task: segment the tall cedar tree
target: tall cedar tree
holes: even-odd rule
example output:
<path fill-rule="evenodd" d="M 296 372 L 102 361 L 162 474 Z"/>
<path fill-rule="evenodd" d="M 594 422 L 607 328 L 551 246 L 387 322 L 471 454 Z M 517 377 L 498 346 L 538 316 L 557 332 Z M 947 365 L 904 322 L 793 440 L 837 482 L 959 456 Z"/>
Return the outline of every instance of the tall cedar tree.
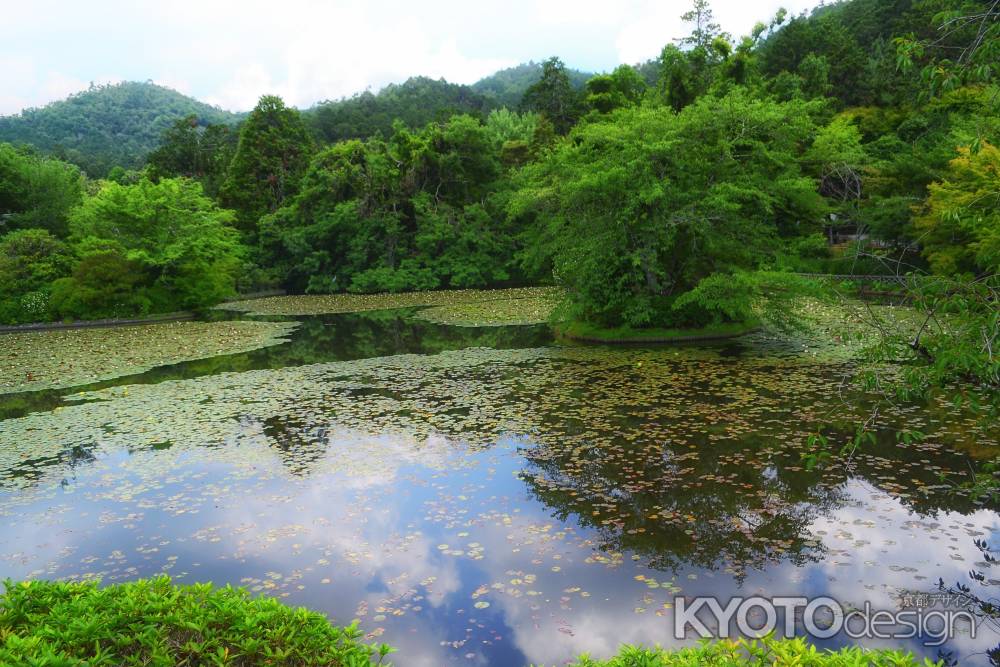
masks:
<path fill-rule="evenodd" d="M 220 194 L 224 205 L 237 211 L 238 226 L 245 235 L 251 238 L 255 237 L 259 220 L 262 216 L 275 211 L 290 197 L 297 193 L 300 180 L 308 165 L 314 149 L 312 140 L 296 109 L 286 107 L 282 99 L 276 96 L 263 96 L 242 126 L 236 152 Z"/>
<path fill-rule="evenodd" d="M 526 91 L 522 99 L 521 106 L 523 111 L 533 111 L 543 114 L 552 124 L 558 133 L 566 134 L 579 118 L 581 105 L 578 93 L 572 87 L 565 65 L 557 56 L 545 61 L 541 78 Z"/>

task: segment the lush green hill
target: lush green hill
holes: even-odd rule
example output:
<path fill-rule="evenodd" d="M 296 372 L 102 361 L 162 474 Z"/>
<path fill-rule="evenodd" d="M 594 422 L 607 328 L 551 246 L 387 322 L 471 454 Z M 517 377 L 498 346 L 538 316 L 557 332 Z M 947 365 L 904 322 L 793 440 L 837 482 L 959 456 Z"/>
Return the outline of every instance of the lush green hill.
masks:
<path fill-rule="evenodd" d="M 527 87 L 539 80 L 542 70 L 541 63 L 530 62 L 497 72 L 469 86 L 423 77 L 414 77 L 401 84 L 391 84 L 375 94 L 368 91 L 341 100 L 322 102 L 306 112 L 307 120 L 317 137 L 325 143 L 354 138 L 366 138 L 378 132 L 389 135 L 394 121 L 398 119 L 411 128 L 419 128 L 433 121 L 444 120 L 458 112 L 479 116 L 494 108 L 507 107 L 516 110 Z M 581 88 L 591 74 L 572 69 L 567 71 L 574 88 Z"/>
<path fill-rule="evenodd" d="M 120 84 L 97 86 L 40 108 L 26 110 L 16 115 L 0 117 L 0 142 L 31 145 L 42 151 L 78 165 L 92 176 L 103 176 L 116 164 L 130 169 L 142 166 L 147 155 L 158 146 L 163 132 L 179 119 L 195 114 L 203 124 L 236 124 L 243 116 L 204 103 L 162 86 L 147 82 L 125 82 Z M 482 116 L 497 107 L 517 108 L 525 90 L 541 76 L 541 64 L 532 62 L 500 71 L 470 86 L 416 76 L 400 84 L 391 84 L 375 94 L 368 91 L 341 100 L 321 102 L 303 113 L 309 127 L 321 142 L 328 143 L 355 138 L 367 138 L 378 132 L 388 136 L 396 119 L 414 129 L 433 121 L 442 121 L 457 113 Z M 579 89 L 591 75 L 577 70 L 568 70 L 572 85 Z"/>
<path fill-rule="evenodd" d="M 542 72 L 542 63 L 529 62 L 499 71 L 472 84 L 472 90 L 487 98 L 490 104 L 497 107 L 505 106 L 512 109 L 517 108 L 525 91 L 529 87 L 540 79 Z M 574 88 L 581 89 L 586 82 L 593 74 L 573 69 L 567 69 L 567 73 Z"/>
<path fill-rule="evenodd" d="M 377 93 L 367 91 L 342 100 L 322 102 L 305 112 L 307 121 L 319 139 L 325 142 L 334 142 L 347 139 L 368 137 L 380 132 L 387 136 L 391 133 L 393 122 L 398 119 L 411 128 L 419 128 L 433 121 L 442 121 L 455 114 L 464 113 L 479 116 L 490 109 L 487 99 L 474 91 L 471 87 L 423 77 L 413 77 L 401 84 L 390 84 Z"/>
<path fill-rule="evenodd" d="M 104 176 L 112 166 L 140 167 L 146 155 L 158 145 L 162 132 L 176 120 L 194 114 L 207 123 L 236 123 L 241 116 L 195 100 L 169 88 L 146 82 L 125 82 L 120 84 L 97 86 L 37 109 L 28 109 L 17 115 L 0 117 L 0 140 L 17 144 L 29 144 L 80 166 L 93 176 Z"/>

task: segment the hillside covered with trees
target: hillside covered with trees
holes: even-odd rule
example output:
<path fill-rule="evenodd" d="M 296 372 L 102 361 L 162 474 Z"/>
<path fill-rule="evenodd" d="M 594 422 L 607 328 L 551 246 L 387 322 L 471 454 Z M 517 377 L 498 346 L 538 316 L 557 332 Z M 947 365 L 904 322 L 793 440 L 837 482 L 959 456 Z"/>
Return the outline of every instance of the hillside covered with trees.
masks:
<path fill-rule="evenodd" d="M 64 100 L 8 116 L 0 116 L 0 142 L 33 147 L 43 153 L 76 165 L 93 178 L 105 177 L 112 168 L 140 169 L 176 122 L 185 118 L 196 127 L 235 128 L 247 114 L 226 111 L 151 82 L 125 82 L 117 84 L 93 86 Z M 388 135 L 397 119 L 413 130 L 464 113 L 483 119 L 491 110 L 504 107 L 517 108 L 525 91 L 542 76 L 542 64 L 532 62 L 495 73 L 470 86 L 417 76 L 399 84 L 391 84 L 375 92 L 366 91 L 344 99 L 320 102 L 302 113 L 311 134 L 323 143 L 352 139 L 365 139 L 377 133 Z M 572 85 L 579 90 L 591 75 L 568 69 Z"/>
<path fill-rule="evenodd" d="M 141 168 L 147 154 L 158 146 L 162 133 L 179 119 L 194 115 L 201 124 L 211 123 L 235 125 L 241 116 L 198 101 L 168 88 L 148 82 L 125 82 L 117 84 L 94 86 L 67 99 L 34 109 L 27 109 L 16 115 L 0 117 L 0 142 L 30 145 L 43 152 L 77 165 L 94 177 L 104 177 L 112 167 Z"/>
<path fill-rule="evenodd" d="M 532 61 L 509 68 L 501 70 L 474 83 L 471 87 L 473 91 L 485 97 L 492 106 L 514 108 L 518 106 L 525 92 L 543 76 L 543 64 Z M 594 74 L 570 68 L 567 72 L 571 86 L 575 89 L 582 89 L 586 82 Z"/>

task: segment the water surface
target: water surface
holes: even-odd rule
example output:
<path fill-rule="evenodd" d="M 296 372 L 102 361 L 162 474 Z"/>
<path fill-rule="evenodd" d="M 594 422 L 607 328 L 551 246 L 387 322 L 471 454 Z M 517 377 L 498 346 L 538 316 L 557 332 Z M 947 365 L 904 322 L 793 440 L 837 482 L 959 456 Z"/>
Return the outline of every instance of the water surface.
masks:
<path fill-rule="evenodd" d="M 338 623 L 359 619 L 365 632 L 399 648 L 396 665 L 560 663 L 583 651 L 608 657 L 622 641 L 670 645 L 675 595 L 828 595 L 845 602 L 893 609 L 908 591 L 934 591 L 937 580 L 966 581 L 969 569 L 986 569 L 974 540 L 996 541 L 997 510 L 953 492 L 953 482 L 965 479 L 989 455 L 998 435 L 944 404 L 900 407 L 887 421 L 928 433 L 920 445 L 902 446 L 887 428 L 876 444 L 851 460 L 810 470 L 801 459 L 813 431 L 845 439 L 865 413 L 865 400 L 841 384 L 851 369 L 835 355 L 760 337 L 728 345 L 617 349 L 556 346 L 545 327 L 460 328 L 428 324 L 401 311 L 307 318 L 286 345 L 180 364 L 84 388 L 0 398 L 0 576 L 127 580 L 166 571 L 180 581 L 232 583 L 326 612 Z M 956 638 L 944 648 L 963 664 L 987 664 L 984 653 L 1000 640 L 988 632 Z M 904 647 L 935 658 L 937 651 L 911 640 Z"/>

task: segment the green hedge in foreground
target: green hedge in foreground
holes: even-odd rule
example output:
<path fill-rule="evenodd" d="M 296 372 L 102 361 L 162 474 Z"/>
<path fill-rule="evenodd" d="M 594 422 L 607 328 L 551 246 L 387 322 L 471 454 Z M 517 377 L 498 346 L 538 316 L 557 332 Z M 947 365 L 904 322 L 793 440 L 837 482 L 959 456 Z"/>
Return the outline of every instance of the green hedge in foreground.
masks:
<path fill-rule="evenodd" d="M 765 639 L 758 641 L 723 641 L 704 643 L 696 647 L 671 651 L 627 646 L 623 647 L 617 656 L 607 661 L 595 661 L 583 656 L 570 667 L 915 667 L 919 666 L 930 667 L 941 664 L 926 660 L 919 662 L 911 654 L 895 651 L 870 651 L 856 647 L 842 649 L 838 651 L 822 651 L 800 639 L 786 640 Z"/>
<path fill-rule="evenodd" d="M 16 584 L 7 580 L 5 593 L 0 600 L 0 664 L 61 666 L 140 665 L 255 665 L 361 667 L 380 660 L 390 649 L 384 646 L 375 649 L 359 642 L 361 633 L 356 626 L 333 627 L 324 615 L 301 608 L 293 609 L 270 597 L 251 598 L 245 591 L 228 587 L 215 589 L 209 584 L 175 585 L 165 576 L 100 588 L 96 584 L 35 581 Z"/>
<path fill-rule="evenodd" d="M 24 665 L 54 667 L 116 665 L 242 665 L 360 667 L 381 662 L 392 649 L 387 646 L 372 647 L 360 642 L 361 633 L 354 624 L 345 628 L 333 627 L 324 615 L 301 608 L 293 609 L 269 597 L 252 597 L 243 589 L 215 588 L 210 584 L 174 585 L 167 576 L 98 588 L 97 584 L 36 581 L 21 583 L 5 582 L 6 591 L 0 598 L 0 665 Z M 935 664 L 900 652 L 846 649 L 836 652 L 820 651 L 801 640 L 766 640 L 758 642 L 714 642 L 675 651 L 624 646 L 617 656 L 605 662 L 580 657 L 573 667 L 912 667 Z"/>

